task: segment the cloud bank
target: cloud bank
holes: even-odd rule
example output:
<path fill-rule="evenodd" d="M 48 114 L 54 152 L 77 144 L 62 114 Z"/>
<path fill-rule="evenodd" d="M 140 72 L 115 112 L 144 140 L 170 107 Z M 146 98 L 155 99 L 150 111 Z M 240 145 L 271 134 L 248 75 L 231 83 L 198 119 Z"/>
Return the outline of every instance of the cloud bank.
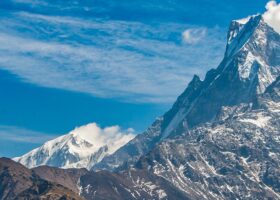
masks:
<path fill-rule="evenodd" d="M 267 10 L 263 15 L 264 20 L 279 33 L 280 33 L 280 2 L 278 5 L 276 1 L 272 0 L 267 3 L 266 8 Z"/>

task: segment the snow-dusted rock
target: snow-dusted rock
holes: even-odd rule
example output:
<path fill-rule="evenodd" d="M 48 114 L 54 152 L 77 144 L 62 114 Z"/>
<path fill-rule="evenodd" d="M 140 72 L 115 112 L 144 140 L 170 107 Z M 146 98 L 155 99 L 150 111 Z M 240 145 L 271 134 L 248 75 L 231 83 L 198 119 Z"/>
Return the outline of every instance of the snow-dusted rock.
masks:
<path fill-rule="evenodd" d="M 258 100 L 251 104 L 236 106 L 232 108 L 224 108 L 220 114 L 214 122 L 205 124 L 188 131 L 183 132 L 182 135 L 167 139 L 156 147 L 148 154 L 142 157 L 137 165 L 141 169 L 149 169 L 152 173 L 164 178 L 176 187 L 188 197 L 194 199 L 280 199 L 280 94 L 280 75 L 278 80 L 271 85 L 264 94 L 258 97 Z"/>

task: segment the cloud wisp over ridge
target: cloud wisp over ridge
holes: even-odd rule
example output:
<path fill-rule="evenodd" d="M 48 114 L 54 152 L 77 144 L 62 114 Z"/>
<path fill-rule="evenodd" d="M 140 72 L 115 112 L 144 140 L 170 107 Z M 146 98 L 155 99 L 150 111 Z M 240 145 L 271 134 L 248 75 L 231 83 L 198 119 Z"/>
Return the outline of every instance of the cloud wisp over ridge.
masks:
<path fill-rule="evenodd" d="M 209 28 L 191 27 L 190 25 L 169 23 L 170 24 L 147 24 L 140 22 L 132 22 L 96 19 L 97 20 L 68 17 L 40 15 L 24 12 L 15 12 L 0 16 L 1 25 L 0 30 L 0 69 L 8 70 L 20 77 L 25 81 L 43 86 L 76 91 L 107 98 L 117 98 L 124 101 L 140 102 L 169 103 L 185 88 L 187 83 L 195 73 L 203 76 L 205 70 L 216 66 L 221 59 L 224 45 L 224 37 L 220 28 Z M 199 29 L 199 38 L 194 39 L 182 40 L 182 33 L 187 30 L 192 34 Z"/>
<path fill-rule="evenodd" d="M 278 32 L 280 33 L 280 2 L 279 4 L 274 0 L 272 0 L 268 2 L 266 6 L 267 11 L 263 14 L 263 16 L 266 22 L 271 26 Z"/>

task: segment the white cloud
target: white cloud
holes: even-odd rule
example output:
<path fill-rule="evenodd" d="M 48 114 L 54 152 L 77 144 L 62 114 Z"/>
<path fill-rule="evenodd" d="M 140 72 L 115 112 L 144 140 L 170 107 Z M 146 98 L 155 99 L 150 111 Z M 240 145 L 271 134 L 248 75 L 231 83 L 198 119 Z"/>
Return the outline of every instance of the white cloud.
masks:
<path fill-rule="evenodd" d="M 124 101 L 137 102 L 156 102 L 171 103 L 182 92 L 194 74 L 204 75 L 206 70 L 217 66 L 223 56 L 224 46 L 224 32 L 218 28 L 207 29 L 207 35 L 202 27 L 198 35 L 206 37 L 197 45 L 181 45 L 181 33 L 189 26 L 184 24 L 156 24 L 150 25 L 138 22 L 130 22 L 106 20 L 87 20 L 79 18 L 60 17 L 30 14 L 31 13 L 14 13 L 6 17 L 0 16 L 0 68 L 8 70 L 22 78 L 24 81 L 43 86 L 82 92 L 101 97 L 110 98 L 117 98 Z M 170 40 L 171 36 L 175 39 Z"/>
<path fill-rule="evenodd" d="M 83 139 L 94 145 L 93 148 L 95 149 L 92 151 L 96 151 L 100 148 L 106 145 L 109 147 L 109 154 L 113 153 L 122 146 L 124 145 L 131 140 L 136 136 L 134 129 L 131 128 L 124 130 L 121 129 L 120 126 L 113 126 L 102 128 L 95 123 L 92 123 L 76 128 L 74 130 L 68 133 Z"/>
<path fill-rule="evenodd" d="M 0 136 L 1 140 L 5 141 L 9 141 L 26 143 L 41 144 L 56 137 L 57 137 L 57 135 L 49 134 L 44 133 L 31 130 L 23 128 L 12 126 L 0 125 Z"/>
<path fill-rule="evenodd" d="M 280 4 L 277 4 L 277 2 L 273 0 L 267 3 L 266 8 L 267 10 L 263 15 L 264 20 L 279 33 L 280 33 Z"/>
<path fill-rule="evenodd" d="M 202 40 L 206 36 L 207 30 L 206 28 L 191 28 L 186 30 L 182 33 L 183 41 L 186 43 L 191 44 L 195 44 Z"/>

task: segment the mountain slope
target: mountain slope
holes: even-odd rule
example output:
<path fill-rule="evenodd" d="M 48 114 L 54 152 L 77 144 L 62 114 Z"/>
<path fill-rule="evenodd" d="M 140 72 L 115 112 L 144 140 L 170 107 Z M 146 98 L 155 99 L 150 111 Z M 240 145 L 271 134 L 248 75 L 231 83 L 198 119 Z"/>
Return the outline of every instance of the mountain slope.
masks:
<path fill-rule="evenodd" d="M 79 182 L 80 177 L 88 173 L 89 172 L 85 169 L 64 169 L 46 166 L 38 166 L 40 167 L 33 168 L 32 171 L 37 175 L 41 177 L 43 179 L 52 182 L 62 185 L 67 188 L 71 190 L 77 194 L 79 194 L 78 182 Z"/>
<path fill-rule="evenodd" d="M 47 142 L 40 147 L 35 149 L 21 157 L 14 158 L 14 160 L 30 168 L 36 167 L 42 165 L 46 165 L 65 168 L 90 168 L 96 163 L 103 159 L 104 157 L 113 153 L 120 147 L 122 146 L 132 139 L 134 136 L 130 130 L 125 132 L 121 132 L 120 128 L 116 126 L 103 129 L 99 128 L 95 123 L 93 123 L 75 129 L 68 134 Z"/>
<path fill-rule="evenodd" d="M 195 192 L 202 195 L 198 199 L 260 199 L 280 199 L 280 132 L 280 76 L 274 84 L 267 89 L 266 93 L 260 96 L 253 106 L 252 104 L 242 104 L 238 106 L 230 107 L 224 107 L 214 123 L 208 123 L 186 132 L 182 135 L 173 139 L 169 139 L 159 145 L 152 151 L 141 159 L 138 164 L 140 168 L 149 169 L 154 173 L 171 181 L 178 188 L 187 194 Z"/>
<path fill-rule="evenodd" d="M 171 109 L 163 117 L 156 120 L 151 127 L 114 153 L 114 154 L 105 158 L 99 163 L 93 167 L 93 170 L 100 169 L 114 170 L 124 168 L 135 163 L 141 156 L 146 154 L 165 138 L 171 137 L 180 134 L 185 130 L 191 129 L 201 124 L 213 121 L 220 111 L 222 106 L 233 106 L 242 103 L 248 103 L 253 101 L 257 95 L 263 93 L 268 86 L 280 75 L 280 35 L 271 27 L 265 22 L 261 15 L 251 17 L 247 20 L 241 20 L 233 21 L 230 27 L 228 35 L 228 39 L 225 56 L 218 68 L 210 70 L 206 75 L 205 79 L 202 82 L 197 75 L 193 79 L 189 84 L 187 88 L 179 97 Z"/>
<path fill-rule="evenodd" d="M 62 199 L 80 200 L 84 198 L 80 197 L 75 193 L 69 189 L 61 185 L 50 182 L 43 179 L 36 175 L 30 170 L 26 168 L 22 165 L 11 160 L 6 158 L 0 158 L 0 200 L 10 200 L 15 199 L 19 200 L 30 199 L 46 199 L 53 200 Z"/>

